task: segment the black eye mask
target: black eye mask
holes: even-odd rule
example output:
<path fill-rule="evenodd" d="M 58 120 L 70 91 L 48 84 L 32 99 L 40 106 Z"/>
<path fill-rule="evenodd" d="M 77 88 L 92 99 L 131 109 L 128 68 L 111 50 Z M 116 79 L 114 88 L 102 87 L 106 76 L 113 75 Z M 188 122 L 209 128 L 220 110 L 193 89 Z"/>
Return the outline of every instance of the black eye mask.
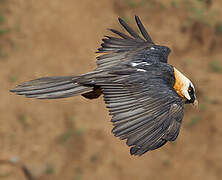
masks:
<path fill-rule="evenodd" d="M 196 99 L 194 90 L 192 86 L 190 85 L 188 89 L 188 92 L 191 98 L 192 99 L 188 100 L 185 102 L 186 104 L 193 103 L 195 100 Z"/>

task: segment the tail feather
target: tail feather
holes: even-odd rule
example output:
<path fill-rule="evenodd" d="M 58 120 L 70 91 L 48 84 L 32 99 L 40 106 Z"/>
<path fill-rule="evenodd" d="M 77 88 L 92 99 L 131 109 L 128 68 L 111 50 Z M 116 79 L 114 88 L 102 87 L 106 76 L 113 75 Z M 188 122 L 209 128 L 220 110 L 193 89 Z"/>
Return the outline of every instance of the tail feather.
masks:
<path fill-rule="evenodd" d="M 54 76 L 56 77 L 45 77 L 30 81 L 24 83 L 11 90 L 10 91 L 19 95 L 23 95 L 26 97 L 30 98 L 45 99 L 49 99 L 64 98 L 82 94 L 82 93 L 86 93 L 92 90 L 92 87 L 89 87 L 83 86 L 79 84 L 75 81 L 75 76 L 68 76 L 58 77 Z"/>

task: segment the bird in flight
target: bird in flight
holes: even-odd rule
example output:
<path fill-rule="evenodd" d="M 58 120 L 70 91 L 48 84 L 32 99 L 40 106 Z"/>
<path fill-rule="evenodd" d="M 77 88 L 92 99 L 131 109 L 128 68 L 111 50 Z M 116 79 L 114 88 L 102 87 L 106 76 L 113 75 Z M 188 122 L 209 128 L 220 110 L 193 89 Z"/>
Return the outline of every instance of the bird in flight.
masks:
<path fill-rule="evenodd" d="M 157 149 L 164 145 L 168 141 L 174 141 L 178 136 L 184 114 L 184 105 L 192 103 L 195 107 L 199 103 L 196 99 L 194 86 L 191 81 L 173 66 L 168 63 L 168 56 L 171 51 L 168 47 L 155 44 L 152 40 L 138 16 L 135 16 L 135 20 L 140 31 L 141 36 L 129 26 L 123 19 L 119 18 L 119 22 L 128 33 L 128 35 L 113 29 L 108 29 L 117 36 L 105 36 L 101 45 L 97 53 L 103 53 L 97 59 L 97 67 L 94 71 L 78 76 L 66 76 L 44 77 L 26 82 L 19 85 L 10 91 L 19 95 L 23 95 L 28 98 L 47 99 L 52 99 L 63 98 L 80 95 L 88 99 L 94 99 L 103 94 L 106 105 L 112 118 L 111 121 L 114 126 L 111 132 L 122 140 L 126 139 L 126 143 L 130 148 L 131 155 L 142 155 L 148 151 Z"/>

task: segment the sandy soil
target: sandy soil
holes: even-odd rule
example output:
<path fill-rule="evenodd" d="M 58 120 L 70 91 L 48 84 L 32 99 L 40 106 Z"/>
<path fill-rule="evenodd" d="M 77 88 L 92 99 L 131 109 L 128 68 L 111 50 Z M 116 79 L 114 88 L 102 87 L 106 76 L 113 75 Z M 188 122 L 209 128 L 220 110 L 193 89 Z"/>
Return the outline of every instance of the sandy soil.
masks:
<path fill-rule="evenodd" d="M 167 9 L 156 5 L 130 8 L 124 0 L 118 1 L 65 0 L 42 1 L 30 0 L 13 0 L 9 1 L 0 1 L 2 8 L 7 19 L 7 25 L 12 30 L 0 40 L 0 44 L 5 45 L 8 53 L 7 57 L 0 57 L 0 80 L 1 84 L 0 93 L 0 161 L 15 158 L 23 165 L 27 167 L 36 179 L 46 180 L 59 180 L 63 179 L 70 180 L 128 180 L 132 179 L 147 180 L 171 179 L 190 180 L 216 180 L 222 179 L 222 145 L 221 141 L 222 135 L 221 107 L 222 101 L 222 86 L 221 82 L 222 74 L 214 72 L 209 65 L 213 60 L 217 60 L 221 63 L 222 56 L 221 52 L 222 38 L 214 33 L 214 29 L 199 23 L 185 31 L 181 28 L 186 16 L 187 12 L 169 5 L 171 1 L 156 1 L 166 3 Z M 169 143 L 162 148 L 140 157 L 131 157 L 127 146 L 111 134 L 112 127 L 108 113 L 102 98 L 91 101 L 79 97 L 57 100 L 32 100 L 10 94 L 8 90 L 21 82 L 43 76 L 79 74 L 93 70 L 96 66 L 95 52 L 101 41 L 102 36 L 109 33 L 106 28 L 119 28 L 117 21 L 118 16 L 124 17 L 131 25 L 135 14 L 139 15 L 151 34 L 154 41 L 158 44 L 168 45 L 172 50 L 169 63 L 174 65 L 188 76 L 195 83 L 200 103 L 200 107 L 197 111 L 190 106 L 186 107 L 184 120 L 180 135 L 175 143 Z M 15 180 L 21 180 L 26 179 L 20 168 L 3 163 L 0 166 L 0 179 Z M 218 0 L 213 2 L 209 8 L 222 8 L 222 2 Z"/>

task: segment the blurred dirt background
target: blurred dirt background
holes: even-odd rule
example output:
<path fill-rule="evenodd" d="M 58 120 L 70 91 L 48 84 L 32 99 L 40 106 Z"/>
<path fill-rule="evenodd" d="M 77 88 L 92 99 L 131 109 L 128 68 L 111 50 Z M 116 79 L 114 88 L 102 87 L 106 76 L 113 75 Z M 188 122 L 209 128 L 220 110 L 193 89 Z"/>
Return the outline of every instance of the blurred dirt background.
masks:
<path fill-rule="evenodd" d="M 176 179 L 185 180 L 217 180 L 222 179 L 222 77 L 222 10 L 222 0 L 180 0 L 176 1 L 164 0 L 80 0 L 0 0 L 0 80 L 1 84 L 0 93 L 0 179 L 15 180 L 35 179 L 40 180 L 129 180 L 133 179 L 144 180 Z M 93 70 L 96 66 L 95 52 L 101 42 L 101 38 L 105 35 L 112 34 L 106 30 L 111 28 L 121 29 L 116 19 L 120 16 L 135 28 L 134 15 L 139 15 L 156 43 L 169 46 L 172 50 L 169 61 L 191 79 L 195 85 L 200 105 L 197 111 L 191 106 L 187 106 L 180 135 L 175 143 L 169 143 L 162 148 L 148 153 L 141 157 L 131 157 L 127 146 L 111 134 L 112 125 L 102 97 L 92 101 L 79 97 L 57 100 L 35 100 L 13 95 L 8 90 L 14 87 L 17 83 L 44 76 L 79 74 Z"/>

